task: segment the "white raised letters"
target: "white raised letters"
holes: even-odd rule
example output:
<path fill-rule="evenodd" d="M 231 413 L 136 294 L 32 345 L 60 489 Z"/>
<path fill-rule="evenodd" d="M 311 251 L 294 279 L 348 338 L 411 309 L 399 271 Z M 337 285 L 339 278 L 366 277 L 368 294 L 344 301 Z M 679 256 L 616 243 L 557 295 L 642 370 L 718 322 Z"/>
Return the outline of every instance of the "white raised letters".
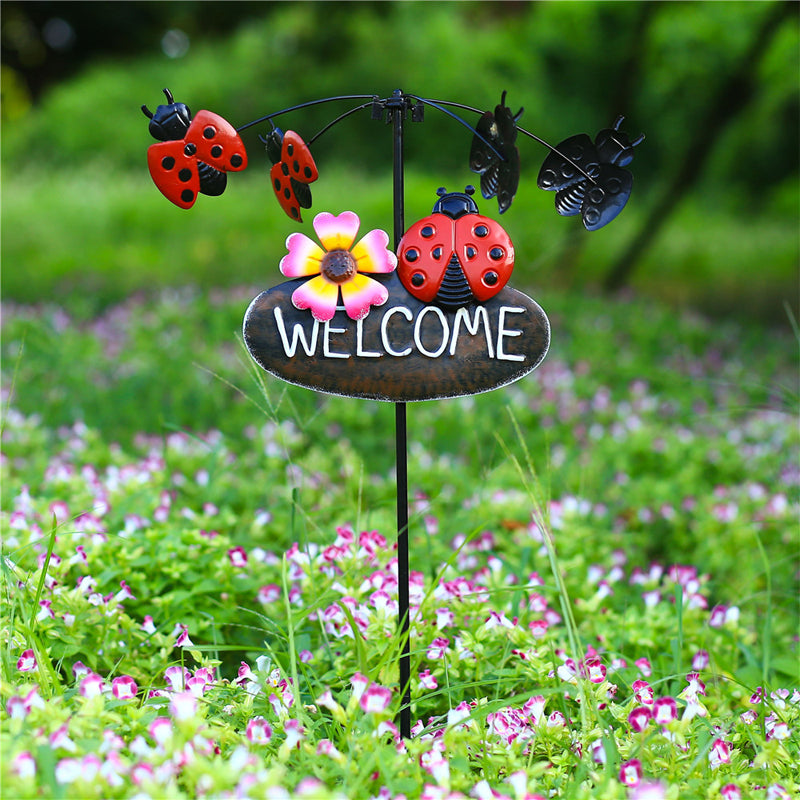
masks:
<path fill-rule="evenodd" d="M 503 361 L 525 361 L 526 355 L 507 352 L 508 340 L 522 336 L 524 331 L 508 327 L 508 315 L 526 313 L 525 307 L 501 306 L 493 320 L 485 306 L 476 305 L 471 317 L 469 307 L 458 308 L 454 315 L 448 315 L 436 305 L 426 305 L 415 315 L 410 308 L 400 305 L 389 308 L 384 312 L 379 324 L 367 327 L 367 336 L 371 334 L 374 340 L 365 344 L 364 318 L 356 321 L 354 336 L 350 319 L 337 317 L 338 328 L 330 320 L 322 323 L 315 319 L 309 328 L 310 318 L 304 322 L 295 322 L 289 331 L 280 307 L 275 306 L 273 310 L 278 335 L 285 357 L 292 358 L 304 352 L 310 358 L 317 356 L 318 342 L 322 340 L 321 356 L 327 359 L 347 359 L 354 355 L 358 358 L 380 358 L 386 355 L 398 358 L 407 357 L 415 351 L 428 358 L 452 357 L 456 355 L 460 341 L 477 338 L 483 340 L 488 359 Z M 406 331 L 395 325 L 390 337 L 390 321 L 399 314 L 408 324 Z M 423 335 L 423 322 L 429 314 L 436 318 L 432 326 L 428 324 Z M 333 336 L 342 337 L 334 341 Z M 380 313 L 374 309 L 371 314 Z"/>

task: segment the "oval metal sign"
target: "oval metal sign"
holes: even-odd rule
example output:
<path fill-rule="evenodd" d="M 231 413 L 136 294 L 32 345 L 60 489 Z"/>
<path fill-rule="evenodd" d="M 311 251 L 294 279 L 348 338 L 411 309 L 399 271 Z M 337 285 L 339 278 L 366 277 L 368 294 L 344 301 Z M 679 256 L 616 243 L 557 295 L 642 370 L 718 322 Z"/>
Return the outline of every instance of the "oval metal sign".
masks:
<path fill-rule="evenodd" d="M 395 402 L 430 400 L 484 393 L 517 380 L 537 367 L 547 353 L 550 340 L 550 324 L 541 306 L 524 294 L 507 286 L 485 303 L 473 303 L 451 310 L 419 301 L 407 292 L 395 273 L 375 278 L 390 292 L 386 303 L 372 308 L 366 317 L 354 321 L 338 306 L 333 318 L 325 323 L 313 318 L 308 311 L 295 308 L 290 297 L 301 281 L 290 280 L 260 294 L 251 303 L 245 315 L 243 327 L 244 341 L 253 358 L 267 371 L 288 382 L 325 393 Z"/>

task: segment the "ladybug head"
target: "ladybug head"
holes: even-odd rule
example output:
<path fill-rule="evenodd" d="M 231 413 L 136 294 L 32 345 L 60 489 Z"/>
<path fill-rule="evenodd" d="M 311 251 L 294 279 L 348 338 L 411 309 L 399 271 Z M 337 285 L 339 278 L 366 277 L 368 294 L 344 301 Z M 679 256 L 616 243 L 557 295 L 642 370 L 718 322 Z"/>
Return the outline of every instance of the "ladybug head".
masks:
<path fill-rule="evenodd" d="M 168 101 L 168 105 L 159 105 L 154 113 L 150 112 L 146 105 L 141 106 L 143 113 L 150 119 L 149 132 L 154 138 L 160 141 L 169 141 L 183 139 L 185 134 L 189 127 L 192 118 L 190 110 L 184 103 L 176 103 L 170 91 L 166 87 L 163 91 Z"/>
<path fill-rule="evenodd" d="M 627 134 L 619 129 L 624 117 L 620 116 L 616 120 L 612 128 L 601 130 L 596 138 L 595 143 L 601 162 L 613 164 L 622 167 L 626 166 L 633 160 L 633 148 L 643 141 L 645 134 L 641 134 L 634 141 L 630 140 Z"/>
<path fill-rule="evenodd" d="M 279 128 L 273 126 L 273 130 L 264 137 L 260 137 L 265 146 L 268 157 L 273 164 L 277 164 L 281 161 L 282 147 L 284 136 L 284 132 Z"/>
<path fill-rule="evenodd" d="M 478 214 L 478 208 L 472 197 L 475 191 L 474 186 L 468 185 L 463 193 L 457 192 L 447 193 L 445 187 L 441 187 L 436 191 L 439 198 L 434 205 L 433 209 L 433 213 L 440 213 L 450 217 L 453 219 L 457 219 L 466 214 Z"/>

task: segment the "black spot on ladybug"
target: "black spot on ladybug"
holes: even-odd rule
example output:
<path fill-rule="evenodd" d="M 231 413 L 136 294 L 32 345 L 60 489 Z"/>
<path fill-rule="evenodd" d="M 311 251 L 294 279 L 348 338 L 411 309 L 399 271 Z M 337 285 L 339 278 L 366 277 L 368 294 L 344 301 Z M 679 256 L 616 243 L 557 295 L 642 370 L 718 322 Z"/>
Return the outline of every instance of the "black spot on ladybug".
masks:
<path fill-rule="evenodd" d="M 415 272 L 411 277 L 411 283 L 416 287 L 421 287 L 425 281 L 424 275 L 419 272 Z"/>
<path fill-rule="evenodd" d="M 299 218 L 299 210 L 296 206 L 292 206 L 290 210 L 292 215 L 295 219 Z"/>
<path fill-rule="evenodd" d="M 289 167 L 285 162 L 281 162 L 281 170 L 284 175 L 287 176 L 289 175 Z"/>
<path fill-rule="evenodd" d="M 476 248 L 470 245 L 471 246 L 467 246 L 466 251 L 466 255 L 468 259 L 473 259 L 477 255 L 477 251 Z"/>
<path fill-rule="evenodd" d="M 288 143 L 287 146 L 287 154 L 291 157 L 295 156 L 294 155 L 294 146 L 292 143 Z"/>
<path fill-rule="evenodd" d="M 493 247 L 489 253 L 491 259 L 496 260 L 502 260 L 505 256 L 505 252 L 502 248 L 498 247 Z"/>
<path fill-rule="evenodd" d="M 496 285 L 499 281 L 499 277 L 497 273 L 492 271 L 488 271 L 483 277 L 483 281 L 486 285 L 491 287 Z"/>
<path fill-rule="evenodd" d="M 587 197 L 591 203 L 596 204 L 600 204 L 603 200 L 605 193 L 602 188 L 598 187 L 593 187 L 588 193 Z"/>
<path fill-rule="evenodd" d="M 190 156 L 194 155 L 196 152 L 196 145 L 193 143 L 187 143 L 184 148 L 185 155 Z"/>
<path fill-rule="evenodd" d="M 406 260 L 412 263 L 418 260 L 420 253 L 416 248 L 410 248 L 406 251 L 405 256 Z"/>
<path fill-rule="evenodd" d="M 430 238 L 434 235 L 435 231 L 433 227 L 428 225 L 421 229 L 420 234 L 426 238 Z"/>
<path fill-rule="evenodd" d="M 186 189 L 181 192 L 181 198 L 184 202 L 188 203 L 192 201 L 194 197 L 194 192 L 188 189 Z"/>
<path fill-rule="evenodd" d="M 222 147 L 219 145 L 214 145 L 211 150 L 211 155 L 216 158 L 218 158 L 222 155 L 223 151 Z"/>
<path fill-rule="evenodd" d="M 279 192 L 281 188 L 281 182 L 279 179 L 275 179 L 274 184 L 274 188 L 276 192 Z"/>
<path fill-rule="evenodd" d="M 307 179 L 309 179 L 313 176 L 313 172 L 310 168 L 310 167 L 306 166 L 303 171 L 304 175 Z"/>
<path fill-rule="evenodd" d="M 209 139 L 209 140 L 214 138 L 216 134 L 216 129 L 212 126 L 208 126 L 204 128 L 203 133 L 204 138 Z"/>
<path fill-rule="evenodd" d="M 294 160 L 292 164 L 292 169 L 294 173 L 298 173 L 300 170 L 300 166 L 298 161 Z"/>
<path fill-rule="evenodd" d="M 485 225 L 479 225 L 475 227 L 474 232 L 475 235 L 480 238 L 485 238 L 489 233 L 489 228 Z"/>
<path fill-rule="evenodd" d="M 442 258 L 442 252 L 443 252 L 441 247 L 437 247 L 432 250 L 432 255 L 434 259 L 439 260 Z"/>
<path fill-rule="evenodd" d="M 162 168 L 166 170 L 172 170 L 175 165 L 175 159 L 169 156 L 162 159 L 161 164 Z"/>
<path fill-rule="evenodd" d="M 192 175 L 191 170 L 187 168 L 183 168 L 178 172 L 178 177 L 181 182 L 187 182 L 191 179 Z"/>
<path fill-rule="evenodd" d="M 242 156 L 238 154 L 234 154 L 230 159 L 230 163 L 232 167 L 236 168 L 240 167 L 243 162 Z"/>
<path fill-rule="evenodd" d="M 291 198 L 292 194 L 290 189 L 288 187 L 284 189 L 284 195 L 287 200 Z"/>

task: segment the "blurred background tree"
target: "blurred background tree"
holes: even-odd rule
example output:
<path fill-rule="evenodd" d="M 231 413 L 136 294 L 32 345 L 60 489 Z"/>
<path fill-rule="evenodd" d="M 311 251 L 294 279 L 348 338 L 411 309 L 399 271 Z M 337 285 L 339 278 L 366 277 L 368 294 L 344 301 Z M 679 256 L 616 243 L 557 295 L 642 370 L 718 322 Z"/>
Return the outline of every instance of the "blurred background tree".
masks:
<path fill-rule="evenodd" d="M 608 229 L 588 235 L 577 220 L 556 217 L 551 196 L 534 188 L 546 150 L 520 136 L 523 175 L 516 201 L 503 220 L 519 252 L 516 283 L 591 291 L 631 289 L 717 313 L 754 314 L 778 322 L 797 301 L 800 112 L 798 3 L 780 2 L 657 3 L 405 2 L 304 3 L 204 2 L 4 2 L 2 7 L 3 229 L 3 296 L 28 302 L 79 289 L 101 305 L 154 283 L 270 281 L 288 228 L 264 180 L 267 163 L 255 134 L 245 138 L 254 166 L 221 198 L 197 205 L 188 216 L 169 207 L 152 186 L 142 163 L 150 139 L 138 106 L 159 104 L 163 85 L 193 109 L 210 108 L 238 125 L 305 100 L 346 93 L 387 94 L 396 89 L 491 109 L 507 89 L 509 106 L 526 110 L 519 124 L 554 144 L 581 130 L 593 136 L 621 113 L 631 136 L 647 133 L 632 165 L 635 189 L 627 209 Z M 314 212 L 341 204 L 343 193 L 368 222 L 388 227 L 388 141 L 368 119 L 351 118 L 320 138 L 313 149 L 323 176 L 314 188 Z M 407 138 L 408 214 L 428 214 L 438 185 L 456 188 L 477 179 L 466 168 L 470 134 L 429 107 L 423 127 L 410 126 Z M 276 121 L 309 137 L 344 109 L 321 106 Z M 482 201 L 483 213 L 497 213 L 491 201 Z M 221 256 L 237 268 L 218 269 Z"/>

